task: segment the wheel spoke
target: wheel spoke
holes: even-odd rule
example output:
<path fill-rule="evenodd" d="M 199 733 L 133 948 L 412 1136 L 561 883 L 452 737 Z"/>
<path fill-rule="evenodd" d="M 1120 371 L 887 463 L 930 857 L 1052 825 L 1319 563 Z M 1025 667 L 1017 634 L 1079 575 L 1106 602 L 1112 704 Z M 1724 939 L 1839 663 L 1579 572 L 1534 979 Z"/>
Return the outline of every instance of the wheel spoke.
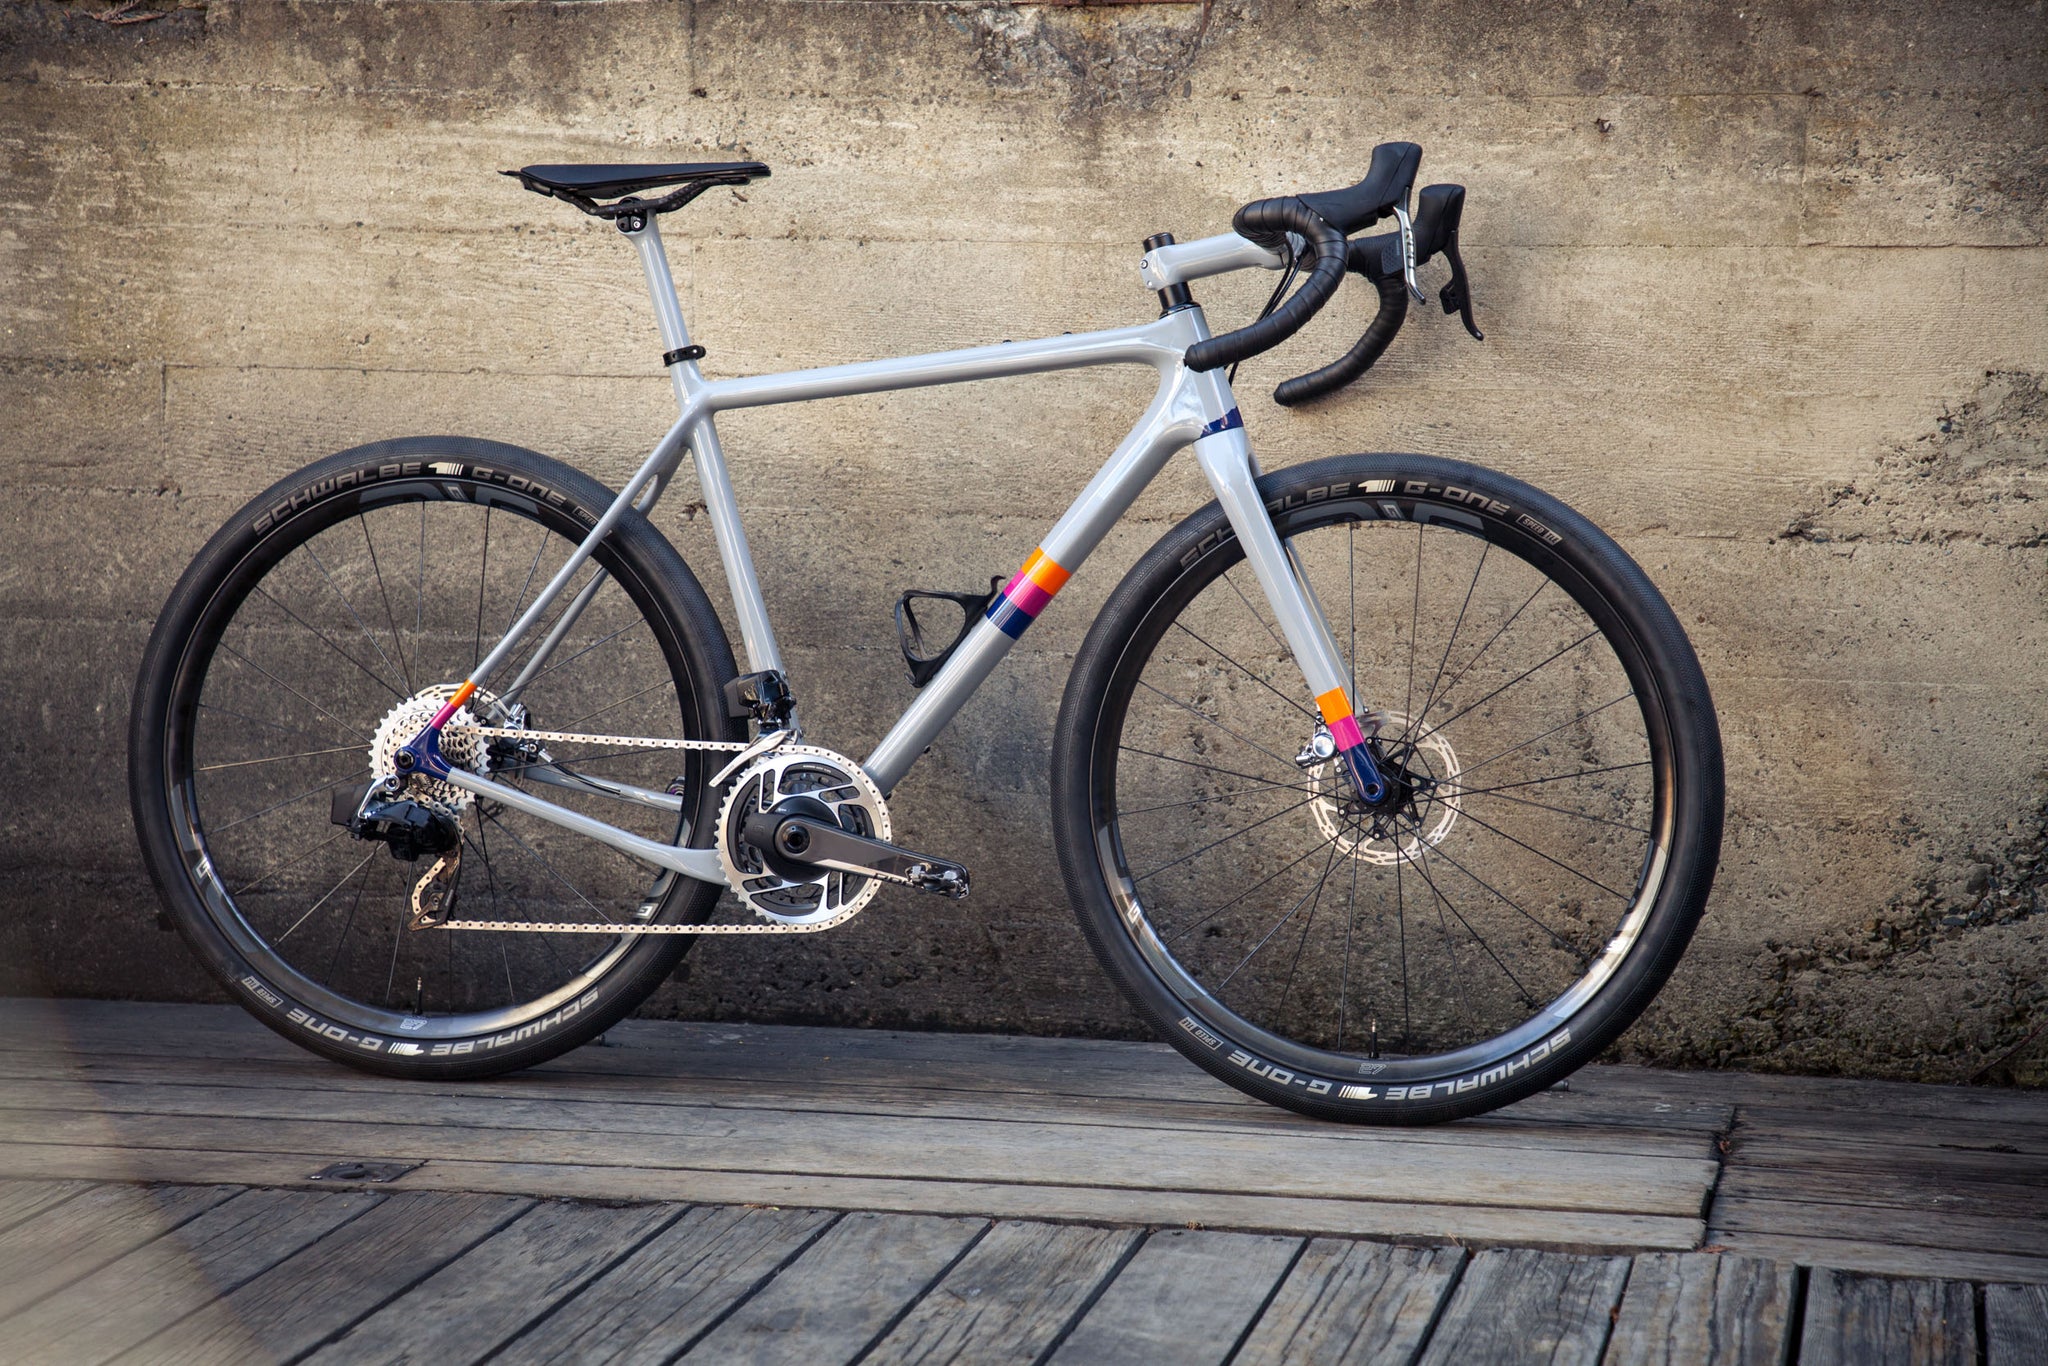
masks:
<path fill-rule="evenodd" d="M 1274 643 L 1284 657 L 1291 653 L 1283 640 L 1258 612 L 1250 600 L 1239 587 L 1227 569 L 1221 576 L 1224 583 L 1231 588 L 1236 597 L 1246 610 Z"/>
<path fill-rule="evenodd" d="M 1297 914 L 1303 905 L 1309 902 L 1312 894 L 1319 903 L 1321 890 L 1327 881 L 1329 871 L 1335 857 L 1336 845 L 1334 839 L 1323 872 L 1310 892 L 1305 892 L 1295 904 L 1238 963 L 1219 983 L 1218 990 L 1228 986 L 1237 973 Z"/>
<path fill-rule="evenodd" d="M 1458 776 L 1461 778 L 1505 756 L 1516 752 L 1561 730 L 1589 719 L 1624 701 L 1632 699 L 1635 695 L 1632 689 L 1620 697 L 1557 724 L 1509 748 L 1498 751 L 1484 759 L 1461 767 Z"/>
<path fill-rule="evenodd" d="M 1621 892 L 1577 869 L 1528 844 L 1511 834 L 1489 823 L 1470 812 L 1460 810 L 1462 818 L 1472 821 L 1487 830 L 1599 889 L 1624 901 L 1632 900 L 1632 894 Z"/>
<path fill-rule="evenodd" d="M 327 756 L 335 754 L 361 752 L 361 746 L 350 745 L 339 747 L 271 756 L 255 759 L 217 763 L 199 766 L 194 769 L 194 773 L 200 773 L 247 767 L 298 759 Z"/>
<path fill-rule="evenodd" d="M 1192 860 L 1224 844 L 1243 837 L 1252 831 L 1303 807 L 1316 798 L 1310 796 L 1258 821 L 1252 825 L 1216 840 L 1190 853 L 1132 879 L 1134 885 Z"/>
<path fill-rule="evenodd" d="M 1652 766 L 1652 761 L 1645 760 L 1600 767 L 1480 788 L 1455 787 L 1450 793 L 1454 796 L 1479 795 L 1588 777 L 1614 772 Z"/>
<path fill-rule="evenodd" d="M 232 646 L 223 641 L 220 646 L 222 650 L 304 702 L 345 732 L 357 738 L 365 747 L 370 743 L 370 737 L 337 716 L 253 661 Z"/>
<path fill-rule="evenodd" d="M 248 822 L 325 792 L 361 776 L 360 771 L 352 771 L 294 796 L 272 804 L 257 811 L 211 828 L 212 833 L 217 836 Z"/>
<path fill-rule="evenodd" d="M 282 933 L 277 936 L 276 942 L 280 944 L 345 885 L 369 864 L 379 851 L 374 847 L 360 862 L 343 875 L 328 892 L 324 894 Z"/>
<path fill-rule="evenodd" d="M 1126 817 L 1152 813 L 1164 810 L 1177 809 L 1245 796 L 1267 795 L 1274 791 L 1304 790 L 1276 784 L 1264 784 L 1259 787 L 1240 789 L 1214 795 L 1126 810 L 1120 813 Z"/>
<path fill-rule="evenodd" d="M 562 725 L 559 730 L 572 730 L 577 726 L 597 716 L 601 716 L 650 693 L 674 686 L 674 679 L 666 678 L 659 682 L 627 695 L 593 711 L 587 712 Z"/>
<path fill-rule="evenodd" d="M 364 876 L 359 880 L 341 933 L 337 938 L 324 975 L 326 980 L 332 981 L 344 946 L 353 927 L 361 902 L 364 890 L 369 880 L 368 872 L 369 859 L 360 866 Z"/>
<path fill-rule="evenodd" d="M 358 513 L 356 520 L 362 532 L 376 579 L 388 626 L 392 635 L 395 649 L 399 653 L 398 666 L 408 694 L 417 691 L 413 683 L 401 636 L 393 613 L 388 590 L 374 546 L 367 520 L 363 514 Z"/>
<path fill-rule="evenodd" d="M 1551 582 L 1546 577 L 1536 587 L 1529 596 L 1444 686 L 1440 693 L 1426 695 L 1421 715 L 1426 716 L 1436 702 L 1449 694 L 1506 633 Z M 1421 731 L 1420 716 L 1410 726 L 1411 732 Z"/>
<path fill-rule="evenodd" d="M 230 891 L 230 898 L 239 897 L 275 875 L 299 864 L 347 835 L 348 831 L 339 829 L 335 834 L 297 855 L 272 865 L 257 877 Z"/>
<path fill-rule="evenodd" d="M 1594 628 L 1515 677 L 1421 734 L 1410 738 L 1416 743 L 1442 731 L 1446 727 L 1535 674 L 1598 635 L 1598 629 Z"/>
<path fill-rule="evenodd" d="M 1470 607 L 1471 602 L 1491 548 L 1491 543 L 1483 543 L 1479 558 L 1468 586 L 1458 614 L 1447 640 L 1438 668 L 1425 693 L 1425 701 L 1422 715 L 1425 716 L 1439 695 L 1436 688 L 1442 679 L 1457 638 Z M 1411 709 L 1410 715 L 1415 718 L 1410 724 L 1410 730 L 1420 729 L 1423 716 L 1415 716 Z M 1418 566 L 1419 564 L 1420 551 L 1418 548 Z M 1476 663 L 1478 655 L 1471 661 Z M 1416 606 L 1419 608 L 1419 594 Z M 1457 679 L 1450 686 L 1454 687 Z M 1461 670 L 1460 678 L 1464 671 Z M 1418 528 L 1419 534 L 1422 528 Z"/>
<path fill-rule="evenodd" d="M 1176 621 L 1174 626 L 1195 640 L 1224 662 L 1236 669 L 1261 687 L 1273 694 L 1295 710 L 1313 719 L 1321 720 L 1318 714 L 1256 674 L 1247 667 L 1211 643 L 1183 623 Z"/>
<path fill-rule="evenodd" d="M 526 688 L 518 691 L 529 689 L 536 683 L 586 655 L 631 631 L 636 627 L 645 625 L 644 621 L 637 620 L 606 635 L 576 651 L 566 658 L 555 662 L 542 669 L 527 681 Z M 559 614 L 551 621 L 549 630 L 561 618 Z M 574 596 L 565 590 L 564 594 L 573 604 Z M 562 612 L 568 612 L 568 604 L 564 605 Z M 546 632 L 540 632 L 542 640 L 546 638 Z"/>
<path fill-rule="evenodd" d="M 1430 861 L 1425 858 L 1419 858 L 1415 863 L 1415 872 L 1421 873 L 1421 881 L 1430 885 L 1430 893 L 1438 902 L 1438 915 L 1442 915 L 1447 906 L 1451 913 L 1458 918 L 1458 922 L 1481 948 L 1489 958 L 1493 958 L 1493 964 L 1508 976 L 1506 980 L 1516 984 L 1516 991 L 1520 991 L 1524 1000 L 1528 1006 L 1540 1006 L 1540 1001 L 1530 993 L 1530 988 L 1522 986 L 1522 981 L 1511 968 L 1501 962 L 1501 956 L 1493 951 L 1493 947 L 1479 930 L 1473 930 L 1473 923 L 1466 919 L 1454 901 L 1444 894 L 1444 890 L 1436 884 L 1436 879 L 1430 876 Z M 1473 1007 L 1473 999 L 1470 999 L 1470 993 L 1466 993 L 1464 1000 L 1464 1007 L 1469 1014 Z M 1450 926 L 1444 926 L 1444 946 L 1450 949 Z M 1464 973 L 1458 973 L 1458 983 L 1460 990 L 1464 989 Z M 1457 972 L 1456 961 L 1452 961 L 1452 971 Z M 1452 862 L 1452 866 L 1458 866 L 1457 862 Z M 1485 883 L 1481 883 L 1481 887 L 1485 887 Z M 1470 878 L 1470 873 L 1465 875 Z"/>
<path fill-rule="evenodd" d="M 1163 937 L 1162 942 L 1171 945 L 1245 899 L 1250 895 L 1324 850 L 1326 846 L 1334 845 L 1337 841 L 1332 837 L 1314 846 L 1287 864 L 1248 887 L 1192 924 Z"/>
<path fill-rule="evenodd" d="M 1119 745 L 1120 751 L 1157 759 L 1260 784 L 1271 788 L 1303 792 L 1314 793 L 1315 789 L 1307 783 L 1283 783 L 1217 766 L 1163 754 L 1129 745 Z"/>
<path fill-rule="evenodd" d="M 336 583 L 310 542 L 304 548 L 335 596 L 386 667 L 399 673 L 402 682 L 407 681 L 403 667 L 393 663 L 373 634 Z"/>
<path fill-rule="evenodd" d="M 494 816 L 487 815 L 485 819 L 491 824 L 495 825 L 519 847 L 541 864 L 549 873 L 597 916 L 608 923 L 617 924 L 596 905 L 549 860 L 535 849 L 513 829 Z"/>
<path fill-rule="evenodd" d="M 1460 789 L 1452 791 L 1450 795 L 1459 799 L 1461 812 L 1464 797 L 1484 796 L 1518 805 L 1540 809 L 1573 818 L 1605 825 L 1638 834 L 1651 835 L 1655 832 L 1648 827 L 1641 827 L 1583 812 L 1575 811 L 1520 797 L 1509 796 L 1495 789 Z"/>
<path fill-rule="evenodd" d="M 270 593 L 259 584 L 255 589 L 256 594 L 275 605 L 288 617 L 303 626 L 325 645 L 383 688 L 402 701 L 407 695 L 339 645 L 318 628 L 314 626 Z"/>
<path fill-rule="evenodd" d="M 1549 938 L 1554 946 L 1576 955 L 1578 950 L 1560 935 L 1542 922 L 1513 899 L 1476 874 L 1460 860 L 1444 851 L 1441 845 L 1425 846 L 1427 857 L 1440 858 L 1515 911 Z M 1421 834 L 1419 827 L 1410 827 L 1420 842 Z"/>
<path fill-rule="evenodd" d="M 478 584 L 473 646 L 473 658 L 482 659 L 481 634 L 487 578 L 493 506 L 486 504 L 484 511 L 483 532 Z"/>
<path fill-rule="evenodd" d="M 1141 678 L 1140 686 L 1162 698 L 1166 701 L 1211 725 L 1245 745 L 1270 758 L 1286 769 L 1299 770 L 1292 761 L 1258 744 L 1238 731 L 1187 703 L 1164 692 Z"/>

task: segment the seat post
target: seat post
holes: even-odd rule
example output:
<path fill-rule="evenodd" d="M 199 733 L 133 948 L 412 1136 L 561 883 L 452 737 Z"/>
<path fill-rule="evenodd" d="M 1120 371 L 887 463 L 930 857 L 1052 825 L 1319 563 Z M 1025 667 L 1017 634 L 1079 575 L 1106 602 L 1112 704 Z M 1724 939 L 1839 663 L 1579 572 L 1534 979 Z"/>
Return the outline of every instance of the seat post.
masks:
<path fill-rule="evenodd" d="M 691 345 L 655 214 L 625 216 L 617 220 L 619 228 L 637 251 L 655 313 L 664 349 L 664 359 L 680 409 L 704 380 L 696 360 L 704 354 L 702 348 Z"/>
<path fill-rule="evenodd" d="M 785 667 L 753 573 L 751 556 L 738 515 L 736 498 L 714 422 L 707 416 L 695 424 L 687 440 L 718 548 L 731 580 L 735 609 L 749 666 L 754 671 L 780 671 Z M 666 351 L 665 359 L 680 410 L 705 381 L 697 362 L 704 350 L 690 342 L 654 214 L 622 216 L 617 224 L 638 251 Z M 667 483 L 666 473 L 649 488 L 639 507 L 649 510 Z"/>

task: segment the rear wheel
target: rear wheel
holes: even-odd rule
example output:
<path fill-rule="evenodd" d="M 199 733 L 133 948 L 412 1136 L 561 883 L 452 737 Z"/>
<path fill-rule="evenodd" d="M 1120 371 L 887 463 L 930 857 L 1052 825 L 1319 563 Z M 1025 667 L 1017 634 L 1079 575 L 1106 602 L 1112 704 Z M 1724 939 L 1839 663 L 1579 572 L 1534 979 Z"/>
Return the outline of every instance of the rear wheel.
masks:
<path fill-rule="evenodd" d="M 455 437 L 385 442 L 342 453 L 290 476 L 238 513 L 199 555 L 174 590 L 146 650 L 131 720 L 131 799 L 142 847 L 169 914 L 208 968 L 242 1004 L 289 1039 L 362 1068 L 408 1076 L 475 1076 L 527 1065 L 585 1041 L 631 1010 L 673 967 L 692 937 L 582 932 L 520 933 L 412 928 L 412 891 L 436 856 L 404 857 L 333 822 L 332 800 L 391 767 L 390 749 L 412 736 L 567 559 L 613 496 L 588 476 L 525 450 Z M 729 646 L 701 589 L 672 548 L 640 517 L 628 514 L 556 602 L 585 601 L 544 666 L 517 688 L 518 665 L 508 665 L 455 721 L 643 737 L 735 740 L 719 691 L 735 670 Z M 456 916 L 550 924 L 697 923 L 712 911 L 717 888 L 653 871 L 602 845 L 439 783 L 410 790 L 453 821 Z M 452 761 L 655 840 L 708 846 L 717 812 L 707 781 L 716 753 L 549 743 L 544 756 L 451 736 L 443 750 Z M 599 795 L 584 779 L 669 795 L 661 804 L 634 804 Z"/>
<path fill-rule="evenodd" d="M 1112 978 L 1160 1033 L 1207 1070 L 1257 1097 L 1315 1115 L 1366 1122 L 1419 1124 L 1479 1113 L 1546 1086 L 1601 1051 L 1646 1007 L 1683 951 L 1703 909 L 1718 854 L 1723 799 L 1719 740 L 1707 687 L 1677 620 L 1638 566 L 1586 520 L 1532 488 L 1473 466 L 1419 456 L 1359 454 L 1267 475 L 1259 484 L 1353 672 L 1353 701 L 1379 713 L 1374 750 L 1396 791 L 1378 806 L 1359 801 L 1333 763 L 1314 754 L 1319 717 L 1237 540 L 1213 504 L 1170 533 L 1125 578 L 1091 631 L 1068 683 L 1055 744 L 1054 813 L 1066 883 L 1087 937 Z"/>

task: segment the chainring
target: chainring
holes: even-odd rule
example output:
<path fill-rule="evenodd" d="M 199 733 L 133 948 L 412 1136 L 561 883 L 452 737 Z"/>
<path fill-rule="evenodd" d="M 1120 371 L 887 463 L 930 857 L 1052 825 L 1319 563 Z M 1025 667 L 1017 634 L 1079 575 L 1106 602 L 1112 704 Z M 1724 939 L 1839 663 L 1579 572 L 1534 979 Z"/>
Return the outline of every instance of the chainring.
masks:
<path fill-rule="evenodd" d="M 884 841 L 891 839 L 891 824 L 883 795 L 858 764 L 833 751 L 807 745 L 785 745 L 753 763 L 734 780 L 719 813 L 716 843 L 724 873 L 736 896 L 757 916 L 780 925 L 822 929 L 849 919 L 871 901 L 881 886 L 879 879 L 823 868 L 815 878 L 791 879 L 769 868 L 739 834 L 748 817 L 796 797 L 823 805 L 843 830 Z"/>

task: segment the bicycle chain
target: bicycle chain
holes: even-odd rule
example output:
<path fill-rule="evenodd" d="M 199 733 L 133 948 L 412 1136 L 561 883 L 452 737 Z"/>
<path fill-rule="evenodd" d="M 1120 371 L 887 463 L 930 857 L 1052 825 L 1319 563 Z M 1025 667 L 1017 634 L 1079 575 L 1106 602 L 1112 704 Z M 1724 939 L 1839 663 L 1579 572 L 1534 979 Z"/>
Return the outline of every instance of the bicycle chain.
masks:
<path fill-rule="evenodd" d="M 644 737 L 592 735 L 585 733 L 559 732 L 507 727 L 468 726 L 448 725 L 442 734 L 473 735 L 489 738 L 521 739 L 560 743 L 582 743 L 601 744 L 643 749 L 739 752 L 749 747 L 747 743 L 684 740 Z"/>
<path fill-rule="evenodd" d="M 506 921 L 450 919 L 428 927 L 443 930 L 471 930 L 534 933 L 591 933 L 613 935 L 716 934 L 720 935 L 816 933 L 833 928 L 856 915 L 862 907 L 856 905 L 842 916 L 813 924 L 638 925 L 607 922 L 562 924 Z M 450 725 L 442 733 L 560 743 L 584 743 L 627 746 L 631 748 L 738 753 L 748 748 L 748 743 L 682 740 L 645 737 L 604 736 L 502 727 Z"/>

